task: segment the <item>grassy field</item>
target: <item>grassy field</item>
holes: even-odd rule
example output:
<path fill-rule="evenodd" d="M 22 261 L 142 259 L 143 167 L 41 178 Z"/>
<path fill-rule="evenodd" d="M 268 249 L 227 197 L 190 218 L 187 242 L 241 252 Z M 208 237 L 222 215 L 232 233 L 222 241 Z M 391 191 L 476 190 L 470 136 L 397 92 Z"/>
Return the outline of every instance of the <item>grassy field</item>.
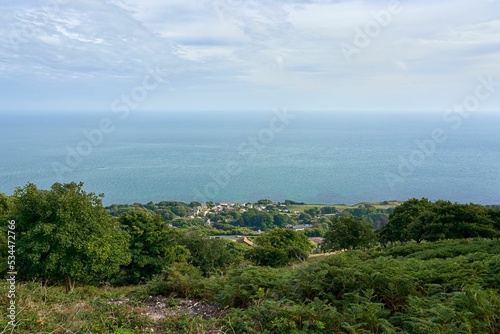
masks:
<path fill-rule="evenodd" d="M 292 212 L 298 211 L 299 212 L 303 212 L 308 209 L 314 208 L 331 207 L 342 210 L 348 208 L 353 209 L 365 204 L 370 205 L 378 209 L 385 209 L 394 208 L 403 202 L 397 201 L 388 201 L 384 202 L 365 202 L 352 205 L 340 204 L 316 204 L 294 205 L 286 207 Z"/>
<path fill-rule="evenodd" d="M 298 211 L 299 212 L 304 212 L 304 210 L 313 208 L 315 207 L 320 208 L 329 205 L 319 204 L 308 204 L 304 205 L 297 205 L 287 206 L 287 209 L 292 212 Z"/>

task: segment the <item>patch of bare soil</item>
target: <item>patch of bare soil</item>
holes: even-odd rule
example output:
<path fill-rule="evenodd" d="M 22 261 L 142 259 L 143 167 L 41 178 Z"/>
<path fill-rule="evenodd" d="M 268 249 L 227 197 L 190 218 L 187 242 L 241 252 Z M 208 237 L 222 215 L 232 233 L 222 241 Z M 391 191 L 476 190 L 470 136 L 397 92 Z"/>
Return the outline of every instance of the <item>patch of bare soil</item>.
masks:
<path fill-rule="evenodd" d="M 345 250 L 340 250 L 338 251 L 331 252 L 325 253 L 313 254 L 308 257 L 310 258 L 314 258 L 327 256 L 339 254 L 345 252 Z"/>
<path fill-rule="evenodd" d="M 197 315 L 201 316 L 205 319 L 218 318 L 224 315 L 225 311 L 222 307 L 204 302 L 199 300 L 176 300 L 174 305 L 172 307 L 172 299 L 159 296 L 151 296 L 142 302 L 147 311 L 145 315 L 153 319 L 158 320 L 170 315 L 178 315 L 182 314 L 189 315 Z"/>
<path fill-rule="evenodd" d="M 221 318 L 227 311 L 218 305 L 210 304 L 204 301 L 196 300 L 173 299 L 160 296 L 150 296 L 141 302 L 139 308 L 141 314 L 155 321 L 160 321 L 166 317 L 187 315 L 194 316 L 200 316 L 207 320 L 213 318 Z M 118 299 L 112 299 L 108 300 L 108 304 L 118 305 L 130 303 L 130 298 L 120 298 Z M 221 329 L 207 329 L 202 332 L 213 334 L 222 333 Z M 156 332 L 156 327 L 143 329 L 146 332 Z"/>

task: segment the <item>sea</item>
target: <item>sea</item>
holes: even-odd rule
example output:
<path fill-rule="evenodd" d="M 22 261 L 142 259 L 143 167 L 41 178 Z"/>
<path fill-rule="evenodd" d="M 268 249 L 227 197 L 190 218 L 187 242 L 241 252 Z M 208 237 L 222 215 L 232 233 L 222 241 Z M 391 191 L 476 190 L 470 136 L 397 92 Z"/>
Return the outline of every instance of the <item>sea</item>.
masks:
<path fill-rule="evenodd" d="M 406 112 L 306 112 L 286 110 L 273 110 L 262 112 L 122 112 L 46 112 L 0 113 L 0 192 L 9 194 L 28 183 L 33 183 L 42 189 L 49 189 L 54 182 L 84 182 L 85 191 L 104 194 L 103 204 L 157 202 L 165 200 L 212 202 L 254 202 L 260 199 L 279 201 L 291 200 L 319 204 L 351 204 L 426 197 L 432 200 L 442 199 L 462 203 L 500 204 L 500 113 Z"/>

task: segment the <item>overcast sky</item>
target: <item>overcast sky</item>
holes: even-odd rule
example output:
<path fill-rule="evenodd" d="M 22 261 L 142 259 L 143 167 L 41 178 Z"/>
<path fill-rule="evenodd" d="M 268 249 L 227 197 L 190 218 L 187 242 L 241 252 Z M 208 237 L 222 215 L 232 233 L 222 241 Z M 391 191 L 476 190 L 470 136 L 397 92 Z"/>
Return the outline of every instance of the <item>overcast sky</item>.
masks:
<path fill-rule="evenodd" d="M 134 0 L 24 1 L 1 1 L 0 10 L 0 110 L 71 111 L 75 110 L 106 111 L 125 95 L 135 94 L 131 102 L 139 110 L 268 110 L 284 107 L 295 110 L 416 110 L 444 110 L 472 95 L 480 82 L 478 78 L 491 76 L 500 83 L 500 0 L 424 0 L 420 1 L 338 0 L 264 0 Z M 481 104 L 480 110 L 500 110 L 500 84 L 495 93 Z M 158 86 L 150 71 L 159 71 L 165 80 Z"/>

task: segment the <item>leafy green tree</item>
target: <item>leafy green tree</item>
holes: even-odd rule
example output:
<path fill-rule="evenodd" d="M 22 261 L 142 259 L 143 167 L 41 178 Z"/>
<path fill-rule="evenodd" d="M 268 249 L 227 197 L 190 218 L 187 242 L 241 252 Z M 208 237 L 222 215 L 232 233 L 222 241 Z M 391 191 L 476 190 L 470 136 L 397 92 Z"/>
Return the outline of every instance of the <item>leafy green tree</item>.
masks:
<path fill-rule="evenodd" d="M 294 221 L 290 216 L 283 214 L 276 214 L 273 219 L 274 221 L 274 225 L 281 228 L 285 227 L 286 225 L 294 223 Z"/>
<path fill-rule="evenodd" d="M 248 256 L 254 262 L 259 265 L 276 267 L 286 265 L 292 261 L 301 260 L 305 260 L 312 251 L 313 245 L 307 237 L 302 233 L 287 229 L 277 228 L 263 234 L 256 239 L 256 247 L 249 251 Z"/>
<path fill-rule="evenodd" d="M 189 228 L 195 226 L 203 226 L 206 224 L 205 223 L 202 219 L 198 218 L 176 218 L 171 222 L 172 226 L 180 228 Z"/>
<path fill-rule="evenodd" d="M 494 237 L 496 233 L 493 226 L 494 222 L 488 215 L 484 207 L 472 204 L 465 205 L 461 204 L 454 204 L 448 201 L 438 201 L 433 203 L 430 209 L 417 216 L 409 227 L 412 238 L 418 242 L 424 240 L 431 241 L 435 241 L 443 239 L 454 239 L 480 237 Z"/>
<path fill-rule="evenodd" d="M 288 200 L 284 200 L 286 201 L 284 202 L 286 206 L 299 205 L 305 205 L 305 203 L 303 202 L 297 202 L 292 200 L 286 199 Z"/>
<path fill-rule="evenodd" d="M 178 244 L 179 234 L 177 231 L 169 227 L 162 221 L 161 216 L 153 213 L 136 210 L 119 216 L 118 220 L 121 226 L 130 236 L 129 248 L 132 256 L 131 262 L 123 268 L 125 279 L 134 283 L 151 279 L 153 275 L 160 274 L 170 263 L 186 261 L 189 256 L 189 251 L 184 247 Z"/>
<path fill-rule="evenodd" d="M 188 216 L 191 211 L 191 209 L 188 204 L 180 202 L 174 201 L 162 201 L 155 205 L 155 209 L 163 208 L 161 209 L 167 209 L 167 208 L 177 216 L 181 217 L 185 217 Z"/>
<path fill-rule="evenodd" d="M 88 193 L 82 190 L 83 183 L 72 183 L 67 184 L 55 183 L 50 190 L 40 190 L 33 184 L 28 183 L 25 187 L 16 189 L 14 196 L 16 200 L 15 214 L 17 235 L 16 241 L 18 270 L 19 277 L 23 279 L 41 279 L 60 282 L 64 280 L 67 293 L 73 289 L 76 281 L 87 282 L 97 282 L 107 278 L 118 271 L 121 265 L 130 263 L 130 254 L 128 247 L 129 236 L 119 228 L 118 224 L 112 221 L 102 205 L 101 199 L 93 193 Z"/>
<path fill-rule="evenodd" d="M 323 242 L 322 242 L 321 247 L 323 251 L 332 251 L 344 249 L 355 249 L 364 248 L 369 246 L 376 241 L 375 234 L 371 225 L 359 218 L 343 216 L 341 217 L 335 217 L 329 225 L 329 230 L 325 233 Z"/>
<path fill-rule="evenodd" d="M 302 223 L 307 223 L 312 222 L 312 218 L 314 218 L 309 214 L 305 212 L 301 212 L 298 218 Z"/>
<path fill-rule="evenodd" d="M 250 209 L 242 214 L 242 218 L 245 226 L 251 228 L 255 230 L 265 230 L 273 227 L 274 223 L 273 216 L 266 212 L 255 210 L 257 209 Z"/>
<path fill-rule="evenodd" d="M 290 259 L 287 253 L 286 249 L 277 248 L 268 246 L 257 246 L 250 250 L 247 254 L 247 258 L 252 261 L 257 265 L 262 266 L 277 267 L 284 266 L 290 263 Z"/>
<path fill-rule="evenodd" d="M 393 213 L 389 217 L 389 221 L 380 231 L 380 241 L 384 244 L 391 242 L 400 241 L 405 242 L 413 239 L 410 227 L 419 225 L 418 217 L 424 212 L 430 210 L 432 204 L 428 199 L 424 198 L 420 200 L 414 198 L 407 201 L 395 208 Z"/>
<path fill-rule="evenodd" d="M 496 238 L 500 236 L 500 231 L 498 228 L 498 222 L 490 210 L 482 206 L 474 204 L 460 204 L 439 200 L 434 203 L 430 202 L 426 199 L 419 200 L 411 199 L 395 209 L 389 218 L 389 223 L 384 226 L 380 232 L 380 241 L 384 244 L 388 242 L 414 240 L 418 243 L 424 240 L 431 241 L 435 241 L 443 239 L 456 239 L 482 237 L 487 238 Z"/>
<path fill-rule="evenodd" d="M 10 219 L 13 212 L 14 206 L 14 198 L 11 197 L 4 194 L 0 193 L 0 216 L 1 222 L 2 224 L 6 223 L 4 221 Z"/>
<path fill-rule="evenodd" d="M 220 238 L 210 238 L 199 233 L 195 232 L 190 232 L 183 237 L 181 243 L 190 251 L 191 255 L 188 262 L 197 267 L 202 271 L 203 275 L 207 276 L 219 270 L 222 270 L 229 266 L 234 260 L 233 255 L 227 243 L 233 241 L 227 241 Z"/>
<path fill-rule="evenodd" d="M 232 264 L 236 264 L 241 263 L 244 259 L 246 255 L 252 248 L 253 247 L 246 244 L 240 242 L 226 241 L 226 247 L 229 252 L 231 255 L 231 262 Z"/>
<path fill-rule="evenodd" d="M 318 213 L 319 212 L 320 212 L 318 208 L 316 207 L 307 209 L 305 209 L 304 212 L 305 213 L 309 214 L 311 217 L 316 217 Z"/>
<path fill-rule="evenodd" d="M 309 228 L 305 230 L 304 229 L 304 234 L 308 237 L 321 237 L 323 236 L 325 232 L 320 228 Z"/>
<path fill-rule="evenodd" d="M 488 211 L 487 211 L 489 216 L 493 221 L 493 227 L 494 227 L 496 231 L 500 231 L 500 209 L 488 209 Z M 500 237 L 500 236 L 497 236 L 497 238 Z"/>
<path fill-rule="evenodd" d="M 286 253 L 289 260 L 290 261 L 304 261 L 308 258 L 309 254 L 310 253 L 303 250 L 304 249 L 294 246 L 290 246 L 286 248 Z"/>
<path fill-rule="evenodd" d="M 258 238 L 256 240 L 257 245 L 261 246 L 265 246 L 283 249 L 290 247 L 296 247 L 307 253 L 310 253 L 312 249 L 312 245 L 310 241 L 304 234 L 300 232 L 296 232 L 290 229 L 277 228 L 263 234 Z"/>
<path fill-rule="evenodd" d="M 234 210 L 235 211 L 231 211 L 229 214 L 233 219 L 238 220 L 241 218 L 241 214 L 238 211 Z"/>
<path fill-rule="evenodd" d="M 343 213 L 344 215 L 349 213 L 353 216 L 360 218 L 369 223 L 372 224 L 373 228 L 376 229 L 380 228 L 385 225 L 388 221 L 389 215 L 392 211 L 392 209 L 386 209 L 378 208 L 372 205 L 368 204 L 358 205 L 356 208 L 346 208 Z"/>
<path fill-rule="evenodd" d="M 322 214 L 334 214 L 338 212 L 338 211 L 335 207 L 331 207 L 325 206 L 320 209 Z"/>
<path fill-rule="evenodd" d="M 193 208 L 202 206 L 203 205 L 199 202 L 197 201 L 193 201 L 189 203 L 189 207 Z"/>

